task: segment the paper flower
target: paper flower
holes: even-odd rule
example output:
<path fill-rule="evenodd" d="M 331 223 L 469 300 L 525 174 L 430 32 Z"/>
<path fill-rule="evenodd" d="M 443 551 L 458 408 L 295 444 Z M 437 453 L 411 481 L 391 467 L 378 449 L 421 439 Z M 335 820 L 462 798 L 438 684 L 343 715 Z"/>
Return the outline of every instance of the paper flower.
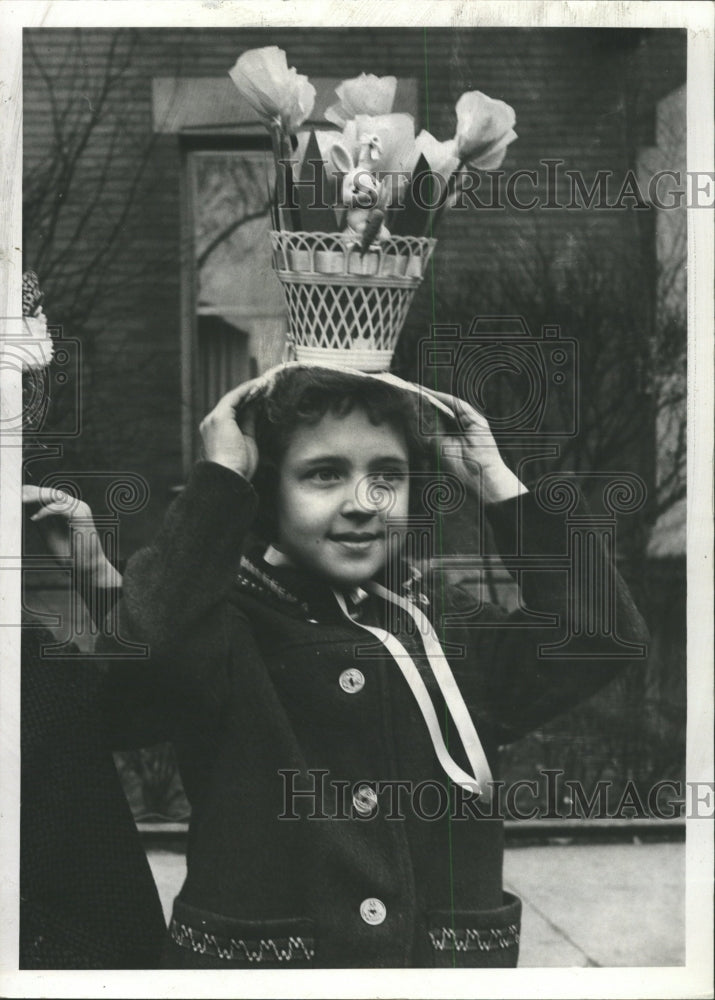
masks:
<path fill-rule="evenodd" d="M 286 53 L 275 45 L 243 52 L 229 73 L 240 94 L 262 119 L 270 132 L 276 168 L 274 223 L 278 229 L 304 229 L 310 232 L 329 231 L 338 222 L 333 209 L 356 232 L 358 213 L 365 232 L 382 225 L 378 215 L 395 222 L 399 235 L 419 235 L 431 230 L 446 206 L 452 203 L 465 176 L 464 167 L 482 170 L 494 169 L 502 163 L 508 145 L 516 138 L 514 109 L 476 90 L 462 95 L 456 104 L 457 128 L 453 138 L 442 142 L 425 129 L 416 136 L 412 115 L 392 112 L 398 78 L 364 73 L 340 83 L 335 92 L 339 100 L 324 112 L 326 120 L 343 131 L 298 132 L 313 110 L 316 92 L 309 80 L 287 64 Z M 308 189 L 312 183 L 321 199 L 312 201 Z M 431 206 L 424 203 L 425 189 L 435 196 Z"/>
<path fill-rule="evenodd" d="M 363 151 L 366 138 L 372 138 L 376 140 L 373 146 L 375 154 L 371 160 L 370 171 L 376 173 L 407 171 L 411 170 L 416 160 L 414 120 L 410 114 L 387 114 L 379 116 L 360 115 L 346 123 L 343 129 L 341 142 L 350 150 L 354 163 L 359 163 Z"/>
<path fill-rule="evenodd" d="M 344 81 L 336 88 L 335 92 L 339 99 L 338 103 L 332 105 L 325 111 L 325 119 L 343 128 L 346 123 L 359 115 L 378 116 L 388 115 L 392 110 L 396 90 L 397 80 L 395 76 L 378 77 L 373 74 L 361 73 L 358 77 Z"/>
<path fill-rule="evenodd" d="M 49 365 L 52 359 L 54 346 L 52 339 L 48 332 L 47 321 L 41 305 L 44 297 L 39 285 L 37 274 L 30 269 L 22 274 L 22 307 L 23 313 L 21 337 L 16 341 L 24 371 L 40 369 Z"/>
<path fill-rule="evenodd" d="M 515 111 L 503 101 L 493 99 L 478 91 L 464 93 L 459 99 L 456 106 L 457 126 L 455 137 L 456 149 L 459 160 L 471 168 L 483 170 L 494 169 L 502 163 L 506 152 L 506 147 L 518 136 L 513 128 L 515 121 Z"/>
<path fill-rule="evenodd" d="M 452 139 L 441 142 L 426 130 L 422 130 L 415 140 L 416 160 L 420 155 L 424 157 L 433 173 L 439 173 L 446 181 L 457 168 L 460 162 L 458 157 L 456 140 Z"/>
<path fill-rule="evenodd" d="M 49 365 L 52 359 L 54 346 L 52 339 L 48 332 L 47 319 L 41 307 L 34 316 L 23 316 L 23 337 L 19 344 L 21 351 L 22 364 L 23 370 L 31 370 L 43 368 Z"/>
<path fill-rule="evenodd" d="M 299 75 L 296 69 L 288 66 L 285 52 L 274 45 L 244 52 L 228 73 L 242 96 L 258 115 L 263 118 L 268 126 L 279 125 L 283 132 L 291 134 L 296 131 L 313 110 L 316 93 L 315 89 L 306 76 Z"/>

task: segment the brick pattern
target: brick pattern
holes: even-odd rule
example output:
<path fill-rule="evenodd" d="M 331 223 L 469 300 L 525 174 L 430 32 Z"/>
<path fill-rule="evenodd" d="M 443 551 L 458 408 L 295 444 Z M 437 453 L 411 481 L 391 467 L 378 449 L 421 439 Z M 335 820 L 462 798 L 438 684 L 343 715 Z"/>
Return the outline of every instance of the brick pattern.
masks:
<path fill-rule="evenodd" d="M 63 266 L 40 276 L 47 293 L 46 311 L 54 322 L 63 323 L 85 266 L 104 249 L 115 225 L 120 231 L 117 249 L 81 335 L 86 342 L 84 394 L 86 431 L 78 455 L 92 467 L 130 468 L 148 476 L 155 499 L 145 515 L 130 519 L 127 551 L 152 534 L 167 498 L 167 488 L 181 479 L 180 265 L 181 253 L 181 150 L 177 136 L 155 136 L 144 170 L 137 174 L 147 144 L 152 142 L 152 77 L 157 76 L 223 76 L 243 49 L 272 43 L 286 49 L 289 63 L 309 75 L 348 77 L 363 71 L 417 78 L 421 125 L 442 139 L 454 134 L 454 103 L 463 90 L 478 88 L 515 106 L 519 141 L 510 147 L 504 169 L 538 169 L 542 158 L 564 159 L 565 166 L 591 174 L 606 168 L 621 174 L 633 162 L 636 145 L 653 143 L 654 101 L 681 83 L 685 72 L 685 37 L 681 31 L 473 29 L 234 29 L 177 30 L 34 29 L 26 31 L 24 74 L 24 152 L 28 193 L 52 146 L 53 123 L 48 80 L 58 109 L 82 127 L 99 106 L 108 57 L 114 52 L 117 80 L 108 98 L 107 112 L 79 157 L 70 188 L 57 181 L 63 164 L 58 154 L 48 183 L 63 205 L 55 228 L 54 255 L 65 254 Z M 640 236 L 631 212 L 503 211 L 454 212 L 442 221 L 434 281 L 444 294 L 465 270 L 476 280 L 497 251 L 531 254 L 544 245 L 573 247 L 583 240 L 603 242 L 610 252 L 636 253 Z M 414 304 L 405 336 L 425 331 L 431 318 L 431 289 L 426 281 Z M 49 220 L 25 234 L 25 266 L 34 267 Z M 88 215 L 92 193 L 106 170 L 102 202 Z M 119 213 L 131 192 L 135 201 L 124 219 Z"/>

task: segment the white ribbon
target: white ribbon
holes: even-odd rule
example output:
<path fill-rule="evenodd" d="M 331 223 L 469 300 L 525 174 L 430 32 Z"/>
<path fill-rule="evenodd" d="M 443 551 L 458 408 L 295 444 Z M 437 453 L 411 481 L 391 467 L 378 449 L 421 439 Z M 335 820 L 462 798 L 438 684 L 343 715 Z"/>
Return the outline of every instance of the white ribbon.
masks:
<path fill-rule="evenodd" d="M 417 623 L 429 663 L 465 750 L 473 774 L 466 773 L 451 757 L 445 744 L 433 702 L 423 679 L 410 655 L 397 637 L 386 631 L 354 620 L 349 612 L 343 595 L 334 589 L 333 593 L 342 611 L 352 622 L 375 636 L 390 652 L 403 674 L 416 700 L 427 726 L 438 759 L 444 771 L 452 781 L 488 801 L 491 796 L 492 775 L 487 759 L 468 710 L 450 667 L 431 624 L 425 615 L 407 600 L 391 592 L 372 580 L 365 585 L 368 590 L 403 609 Z"/>

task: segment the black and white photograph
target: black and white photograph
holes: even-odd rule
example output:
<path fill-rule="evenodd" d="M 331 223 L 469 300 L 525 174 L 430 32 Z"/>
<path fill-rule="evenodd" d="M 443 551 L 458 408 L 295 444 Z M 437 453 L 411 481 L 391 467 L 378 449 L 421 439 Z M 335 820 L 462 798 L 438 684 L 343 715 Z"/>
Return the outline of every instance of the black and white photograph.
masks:
<path fill-rule="evenodd" d="M 3 3 L 0 291 L 2 670 L 0 996 L 707 997 L 712 994 L 713 692 L 713 3 L 307 4 L 186 1 L 148 5 L 113 2 Z"/>

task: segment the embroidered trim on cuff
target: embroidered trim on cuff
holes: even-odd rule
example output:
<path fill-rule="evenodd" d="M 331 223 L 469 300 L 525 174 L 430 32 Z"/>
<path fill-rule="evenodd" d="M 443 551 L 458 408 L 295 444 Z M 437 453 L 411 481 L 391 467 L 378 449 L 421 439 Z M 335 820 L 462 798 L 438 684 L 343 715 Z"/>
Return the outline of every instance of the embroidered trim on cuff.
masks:
<path fill-rule="evenodd" d="M 169 930 L 172 941 L 180 947 L 223 960 L 254 963 L 269 962 L 311 961 L 314 955 L 313 941 L 300 936 L 272 939 L 248 940 L 225 937 L 208 933 L 191 927 L 172 919 Z"/>
<path fill-rule="evenodd" d="M 519 927 L 515 924 L 510 924 L 503 928 L 495 928 L 484 930 L 469 928 L 457 931 L 451 928 L 443 927 L 428 931 L 433 949 L 437 951 L 453 950 L 462 952 L 475 950 L 486 951 L 516 947 L 519 942 Z"/>

